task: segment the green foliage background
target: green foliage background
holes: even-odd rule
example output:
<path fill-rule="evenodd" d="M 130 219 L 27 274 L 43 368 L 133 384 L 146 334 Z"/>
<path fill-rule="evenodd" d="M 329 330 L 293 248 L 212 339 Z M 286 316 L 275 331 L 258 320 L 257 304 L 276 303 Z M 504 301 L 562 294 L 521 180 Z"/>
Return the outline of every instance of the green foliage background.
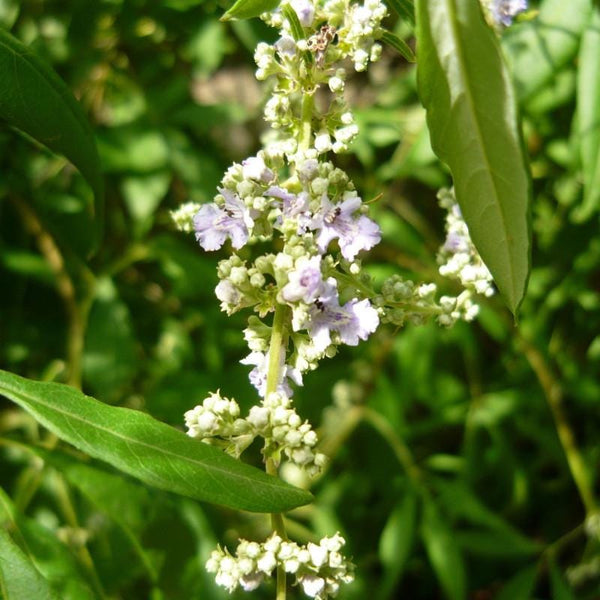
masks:
<path fill-rule="evenodd" d="M 533 176 L 533 271 L 517 325 L 498 297 L 483 301 L 479 320 L 444 331 L 432 323 L 396 331 L 384 327 L 357 351 L 346 350 L 306 378 L 296 396 L 301 413 L 318 426 L 331 467 L 312 489 L 317 501 L 290 514 L 289 533 L 301 542 L 341 530 L 357 568 L 357 581 L 342 592 L 341 598 L 488 599 L 597 598 L 600 587 L 600 533 L 586 534 L 583 520 L 597 509 L 600 423 L 600 295 L 597 175 L 600 103 L 591 101 L 599 91 L 598 18 L 582 18 L 590 3 L 545 0 L 539 20 L 518 24 L 504 34 L 503 44 L 513 69 Z M 254 82 L 252 52 L 258 41 L 274 36 L 259 20 L 220 23 L 224 7 L 207 0 L 61 0 L 0 0 L 0 23 L 54 66 L 88 112 L 105 172 L 106 200 L 103 240 L 97 254 L 91 254 L 101 226 L 87 211 L 93 193 L 71 164 L 9 128 L 0 128 L 0 367 L 31 378 L 69 382 L 109 404 L 139 409 L 180 428 L 184 413 L 217 388 L 246 407 L 254 402 L 245 367 L 237 363 L 246 353 L 241 332 L 246 315 L 224 316 L 214 295 L 217 255 L 203 253 L 190 236 L 173 231 L 168 213 L 185 201 L 210 201 L 225 168 L 258 150 L 267 86 Z M 0 513 L 9 531 L 62 598 L 224 598 L 202 566 L 217 541 L 233 546 L 239 537 L 263 538 L 270 530 L 267 516 L 220 509 L 148 488 L 96 462 L 82 462 L 14 405 L 4 401 L 0 415 L 1 484 Z M 434 257 L 444 233 L 434 193 L 451 180 L 431 150 L 424 112 L 417 98 L 415 69 L 388 48 L 379 64 L 348 87 L 362 132 L 351 153 L 336 159 L 349 171 L 365 200 L 384 194 L 372 208 L 385 234 L 367 266 L 377 280 L 396 272 L 441 285 Z M 399 22 L 394 31 L 404 39 L 411 37 L 411 24 Z M 273 597 L 267 586 L 256 597 Z M 535 54 L 546 42 L 551 52 Z"/>

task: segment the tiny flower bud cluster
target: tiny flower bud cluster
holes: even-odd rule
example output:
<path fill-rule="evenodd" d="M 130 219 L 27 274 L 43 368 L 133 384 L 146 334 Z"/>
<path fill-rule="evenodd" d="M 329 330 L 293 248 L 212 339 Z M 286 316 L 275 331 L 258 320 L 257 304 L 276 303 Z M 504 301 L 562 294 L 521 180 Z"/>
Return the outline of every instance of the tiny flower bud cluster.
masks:
<path fill-rule="evenodd" d="M 449 327 L 453 325 L 459 320 L 471 321 L 477 316 L 479 308 L 473 299 L 474 293 L 490 297 L 494 292 L 492 277 L 473 244 L 452 190 L 442 189 L 438 195 L 440 206 L 447 211 L 446 222 L 446 239 L 437 256 L 440 275 L 458 280 L 465 289 L 457 297 L 445 295 L 437 299 L 437 287 L 434 283 L 418 284 L 399 275 L 394 275 L 384 282 L 380 296 L 374 299 L 375 304 L 382 313 L 382 321 L 402 326 L 408 322 L 414 324 L 421 324 L 433 317 L 440 326 Z"/>
<path fill-rule="evenodd" d="M 177 229 L 187 233 L 194 231 L 193 219 L 196 213 L 200 210 L 201 206 L 199 203 L 192 202 L 182 204 L 178 209 L 171 211 L 171 217 Z"/>
<path fill-rule="evenodd" d="M 446 240 L 438 255 L 439 273 L 444 276 L 459 280 L 466 289 L 478 294 L 488 297 L 494 294 L 493 281 L 490 273 L 471 240 L 468 229 L 455 198 L 453 190 L 443 189 L 438 194 L 440 206 L 447 210 L 446 225 Z"/>
<path fill-rule="evenodd" d="M 314 450 L 318 441 L 317 436 L 308 422 L 301 419 L 292 406 L 290 398 L 284 394 L 273 393 L 259 405 L 253 406 L 245 419 L 240 418 L 240 409 L 236 401 L 223 398 L 219 392 L 212 394 L 199 405 L 185 413 L 185 422 L 189 436 L 218 447 L 237 458 L 257 437 L 261 437 L 267 441 L 262 453 L 278 465 L 283 455 L 293 464 L 305 471 L 310 478 L 318 474 L 326 462 L 326 456 Z"/>
<path fill-rule="evenodd" d="M 216 574 L 216 583 L 231 592 L 240 587 L 246 591 L 255 590 L 265 578 L 271 576 L 276 567 L 283 567 L 286 573 L 294 575 L 296 585 L 299 585 L 307 596 L 319 600 L 337 596 L 341 583 L 350 583 L 353 579 L 353 565 L 342 556 L 340 552 L 346 541 L 338 534 L 324 538 L 317 544 L 309 543 L 305 547 L 282 539 L 278 534 L 274 534 L 261 544 L 243 540 L 239 544 L 233 557 L 226 549 L 219 548 L 212 553 L 206 564 L 207 571 Z"/>

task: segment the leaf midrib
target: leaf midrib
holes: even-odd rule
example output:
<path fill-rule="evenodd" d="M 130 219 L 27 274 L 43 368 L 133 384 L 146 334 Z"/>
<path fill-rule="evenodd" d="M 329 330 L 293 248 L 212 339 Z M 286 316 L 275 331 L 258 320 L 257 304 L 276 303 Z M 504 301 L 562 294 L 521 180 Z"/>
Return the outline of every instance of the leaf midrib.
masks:
<path fill-rule="evenodd" d="M 20 395 L 25 398 L 25 402 L 36 403 L 55 411 L 63 415 L 86 424 L 91 427 L 107 433 L 112 436 L 125 442 L 132 442 L 142 447 L 149 448 L 166 456 L 175 458 L 186 461 L 193 465 L 197 465 L 201 466 L 211 474 L 218 473 L 227 475 L 230 478 L 238 479 L 245 482 L 253 480 L 242 474 L 232 472 L 222 468 L 214 466 L 190 457 L 172 452 L 168 450 L 146 443 L 141 440 L 124 435 L 94 423 L 94 424 L 70 412 L 60 409 L 53 405 L 50 405 L 36 398 L 32 399 L 26 392 L 10 390 L 15 395 Z M 267 479 L 264 483 L 278 492 L 287 492 L 279 485 L 275 485 Z M 169 425 L 156 421 L 165 427 Z M 140 415 L 145 415 L 145 413 L 140 413 Z M 98 402 L 92 399 L 93 402 Z"/>

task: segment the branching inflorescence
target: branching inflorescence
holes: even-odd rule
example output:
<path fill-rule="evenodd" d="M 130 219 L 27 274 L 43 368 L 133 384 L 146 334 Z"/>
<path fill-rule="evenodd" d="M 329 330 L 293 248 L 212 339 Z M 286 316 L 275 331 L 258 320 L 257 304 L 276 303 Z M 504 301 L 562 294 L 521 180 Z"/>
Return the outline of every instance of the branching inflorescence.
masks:
<path fill-rule="evenodd" d="M 369 337 L 382 321 L 401 325 L 407 322 L 420 323 L 433 316 L 444 327 L 477 314 L 472 293 L 492 294 L 491 279 L 472 244 L 451 190 L 440 193 L 441 205 L 448 210 L 447 239 L 438 256 L 441 273 L 459 280 L 466 289 L 456 297 L 443 296 L 437 301 L 435 284 L 418 284 L 395 275 L 377 293 L 357 257 L 380 242 L 381 234 L 347 174 L 325 158 L 328 152 L 345 152 L 359 131 L 343 96 L 348 66 L 362 72 L 381 55 L 382 20 L 388 12 L 380 0 L 353 3 L 349 0 L 294 0 L 261 18 L 281 32 L 275 44 L 260 43 L 256 49 L 257 79 L 274 79 L 274 86 L 263 115 L 272 128 L 258 154 L 228 168 L 213 203 L 201 205 L 187 204 L 173 214 L 176 224 L 184 231 L 193 231 L 203 250 L 216 251 L 229 242 L 233 251 L 230 257 L 219 262 L 216 295 L 228 315 L 247 307 L 254 310 L 244 334 L 251 353 L 241 362 L 251 366 L 250 379 L 262 400 L 243 418 L 237 403 L 214 393 L 184 416 L 189 435 L 238 457 L 257 437 L 264 438 L 263 455 L 268 472 L 275 474 L 283 459 L 315 476 L 327 460 L 317 449 L 317 433 L 297 413 L 291 400 L 294 385 L 302 385 L 303 374 L 316 368 L 321 359 L 333 356 L 341 344 L 354 346 Z M 281 527 L 264 543 L 241 541 L 234 555 L 220 548 L 214 551 L 207 565 L 219 584 L 232 591 L 239 587 L 251 591 L 276 570 L 285 590 L 285 573 L 292 575 L 308 596 L 321 599 L 336 595 L 341 584 L 352 580 L 352 566 L 340 553 L 345 540 L 338 534 L 303 547 L 287 540 Z M 249 261 L 234 252 L 249 244 L 257 250 L 268 244 L 269 250 Z"/>

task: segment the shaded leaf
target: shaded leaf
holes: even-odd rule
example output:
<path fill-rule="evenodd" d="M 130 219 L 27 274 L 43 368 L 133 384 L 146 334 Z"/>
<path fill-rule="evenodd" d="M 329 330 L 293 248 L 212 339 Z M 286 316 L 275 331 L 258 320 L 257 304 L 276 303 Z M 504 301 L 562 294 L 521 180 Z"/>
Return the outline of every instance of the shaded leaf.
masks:
<path fill-rule="evenodd" d="M 41 575 L 26 555 L 14 542 L 4 529 L 0 527 L 0 595 L 5 600 L 59 600 L 58 596 L 53 592 L 48 583 Z"/>
<path fill-rule="evenodd" d="M 260 512 L 280 512 L 310 502 L 312 495 L 234 459 L 215 448 L 197 441 L 139 411 L 106 405 L 68 386 L 60 384 L 35 382 L 0 370 L 0 392 L 33 415 L 39 422 L 61 438 L 92 456 L 99 458 L 155 487 L 197 499 L 245 510 Z"/>
<path fill-rule="evenodd" d="M 390 590 L 394 587 L 401 577 L 414 542 L 416 526 L 417 502 L 417 497 L 413 490 L 408 490 L 401 501 L 396 507 L 390 516 L 381 535 L 379 542 L 379 557 L 385 571 L 382 583 L 381 598 L 389 597 Z"/>
<path fill-rule="evenodd" d="M 485 23 L 478 0 L 417 0 L 418 81 L 421 98 L 426 109 L 433 150 L 451 169 L 457 198 L 474 243 L 493 276 L 494 280 L 511 311 L 516 312 L 525 292 L 530 266 L 530 236 L 529 217 L 530 179 L 522 146 L 513 91 L 495 34 Z"/>
<path fill-rule="evenodd" d="M 432 500 L 427 500 L 424 505 L 421 527 L 421 534 L 430 562 L 444 592 L 450 600 L 462 600 L 466 598 L 466 581 L 464 561 L 459 547 L 452 532 L 442 518 L 436 506 Z"/>
<path fill-rule="evenodd" d="M 520 571 L 510 579 L 508 581 L 497 596 L 495 600 L 531 600 L 537 576 L 537 565 L 532 565 Z"/>
<path fill-rule="evenodd" d="M 26 133 L 52 150 L 67 157 L 81 172 L 92 188 L 95 196 L 95 205 L 89 207 L 90 213 L 98 218 L 102 216 L 103 183 L 98 155 L 92 131 L 80 106 L 66 85 L 50 67 L 23 44 L 0 27 L 0 72 L 2 79 L 2 87 L 0 91 L 0 118 L 10 125 Z"/>
<path fill-rule="evenodd" d="M 96 597 L 84 579 L 77 563 L 69 548 L 58 539 L 54 533 L 36 521 L 21 514 L 17 511 L 9 497 L 0 488 L 0 523 L 10 529 L 14 538 L 18 541 L 31 557 L 34 566 L 60 596 L 61 600 L 92 600 Z"/>
<path fill-rule="evenodd" d="M 223 21 L 234 19 L 250 19 L 258 16 L 265 12 L 273 10 L 279 5 L 280 0 L 237 0 L 231 8 L 225 13 L 221 19 Z"/>
<path fill-rule="evenodd" d="M 577 104 L 579 141 L 584 187 L 584 197 L 582 205 L 576 213 L 577 219 L 581 221 L 586 220 L 600 206 L 600 7 L 595 6 L 591 20 L 583 35 L 579 57 L 579 64 L 577 72 Z"/>
<path fill-rule="evenodd" d="M 558 567 L 552 561 L 549 566 L 550 574 L 550 579 L 552 594 L 552 600 L 575 600 L 575 595 L 563 577 Z"/>

